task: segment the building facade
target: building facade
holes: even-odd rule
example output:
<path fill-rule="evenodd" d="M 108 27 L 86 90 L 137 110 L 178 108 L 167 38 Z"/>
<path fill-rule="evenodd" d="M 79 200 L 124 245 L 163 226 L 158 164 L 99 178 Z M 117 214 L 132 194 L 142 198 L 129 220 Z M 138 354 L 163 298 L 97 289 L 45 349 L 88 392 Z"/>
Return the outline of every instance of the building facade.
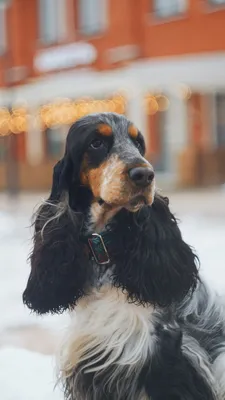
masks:
<path fill-rule="evenodd" d="M 125 114 L 134 121 L 144 134 L 147 144 L 147 155 L 154 165 L 160 179 L 169 185 L 194 185 L 223 182 L 225 178 L 225 72 L 225 0 L 12 0 L 7 7 L 0 5 L 0 190 L 8 186 L 8 171 L 13 160 L 19 188 L 29 190 L 44 190 L 50 187 L 52 166 L 63 154 L 65 139 L 70 123 L 88 112 L 105 111 L 114 111 Z"/>

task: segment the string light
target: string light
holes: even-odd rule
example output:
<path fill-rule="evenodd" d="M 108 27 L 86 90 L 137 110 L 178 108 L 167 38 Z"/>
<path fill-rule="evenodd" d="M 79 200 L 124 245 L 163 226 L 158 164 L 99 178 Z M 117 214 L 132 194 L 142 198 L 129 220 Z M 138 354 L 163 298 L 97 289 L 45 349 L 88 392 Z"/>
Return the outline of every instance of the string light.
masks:
<path fill-rule="evenodd" d="M 8 109 L 6 108 L 0 108 L 0 134 L 3 136 L 5 136 L 9 134 L 9 128 L 10 114 Z"/>
<path fill-rule="evenodd" d="M 58 125 L 69 125 L 76 121 L 77 119 L 90 113 L 105 112 L 116 112 L 120 114 L 124 114 L 126 107 L 126 100 L 121 94 L 115 94 L 115 96 L 109 99 L 98 100 L 88 97 L 83 98 L 78 101 L 74 101 L 67 98 L 58 98 L 52 103 L 44 105 L 40 108 L 37 118 L 39 118 L 41 128 L 43 129 L 47 127 L 55 127 Z M 11 114 L 7 108 L 0 108 L 0 136 L 4 136 L 12 133 L 16 134 L 28 131 L 29 121 L 32 117 L 29 113 L 27 108 L 24 103 L 22 106 L 13 107 Z"/>
<path fill-rule="evenodd" d="M 169 107 L 170 103 L 168 98 L 165 95 L 161 94 L 153 95 L 155 94 L 147 94 L 145 97 L 144 102 L 144 106 L 147 114 L 150 115 L 155 115 L 158 111 L 161 112 L 166 111 Z"/>
<path fill-rule="evenodd" d="M 158 104 L 156 98 L 152 95 L 147 95 L 145 99 L 145 106 L 146 112 L 148 115 L 152 115 L 156 114 L 159 109 Z"/>
<path fill-rule="evenodd" d="M 156 100 L 158 104 L 158 110 L 161 112 L 166 111 L 169 107 L 170 103 L 168 98 L 164 95 L 159 95 L 155 97 Z"/>
<path fill-rule="evenodd" d="M 187 85 L 182 83 L 182 84 L 179 85 L 179 96 L 184 100 L 189 100 L 191 98 L 192 94 L 191 88 Z"/>

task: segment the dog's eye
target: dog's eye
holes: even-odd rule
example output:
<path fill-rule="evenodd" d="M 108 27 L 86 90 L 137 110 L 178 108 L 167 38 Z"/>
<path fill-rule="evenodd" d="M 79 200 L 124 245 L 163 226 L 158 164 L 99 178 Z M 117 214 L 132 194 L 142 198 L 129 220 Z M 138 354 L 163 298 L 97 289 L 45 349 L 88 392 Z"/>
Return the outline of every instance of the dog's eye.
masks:
<path fill-rule="evenodd" d="M 104 145 L 103 141 L 99 139 L 96 139 L 92 141 L 90 145 L 91 148 L 94 149 L 99 149 L 103 147 Z"/>

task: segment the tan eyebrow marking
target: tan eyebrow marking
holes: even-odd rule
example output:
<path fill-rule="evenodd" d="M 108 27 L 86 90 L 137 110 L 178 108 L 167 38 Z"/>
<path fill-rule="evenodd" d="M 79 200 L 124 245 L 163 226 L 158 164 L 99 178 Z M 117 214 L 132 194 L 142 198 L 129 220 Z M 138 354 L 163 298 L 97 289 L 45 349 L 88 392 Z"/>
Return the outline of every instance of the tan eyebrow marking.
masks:
<path fill-rule="evenodd" d="M 134 139 L 136 139 L 138 135 L 138 130 L 133 124 L 129 126 L 128 129 L 128 134 Z"/>
<path fill-rule="evenodd" d="M 111 136 L 112 134 L 112 130 L 111 126 L 110 126 L 107 124 L 99 124 L 97 127 L 98 130 L 101 135 L 106 136 Z"/>

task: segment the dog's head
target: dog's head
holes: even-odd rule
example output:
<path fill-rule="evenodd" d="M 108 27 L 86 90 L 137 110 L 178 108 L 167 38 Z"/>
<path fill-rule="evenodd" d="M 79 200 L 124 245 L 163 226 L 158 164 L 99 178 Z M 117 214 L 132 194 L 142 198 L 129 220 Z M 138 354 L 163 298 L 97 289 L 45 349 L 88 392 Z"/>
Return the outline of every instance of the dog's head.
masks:
<path fill-rule="evenodd" d="M 102 229 L 116 215 L 115 229 L 118 246 L 115 258 L 117 262 L 114 279 L 115 285 L 125 288 L 134 299 L 166 305 L 179 298 L 194 285 L 196 268 L 194 262 L 194 256 L 189 247 L 183 242 L 175 220 L 169 210 L 168 204 L 157 195 L 154 200 L 155 189 L 154 174 L 151 164 L 144 158 L 145 148 L 143 136 L 135 126 L 123 116 L 109 113 L 88 115 L 78 121 L 69 129 L 64 158 L 58 162 L 54 168 L 52 189 L 49 199 L 39 208 L 35 221 L 34 247 L 31 254 L 31 271 L 27 286 L 23 296 L 24 302 L 32 309 L 40 313 L 51 312 L 59 312 L 73 306 L 79 298 L 87 293 L 93 282 L 93 267 L 86 250 L 86 245 L 80 241 L 80 233 L 84 224 L 90 229 L 97 231 Z M 165 276 L 173 281 L 173 285 L 178 283 L 177 288 L 165 298 Z M 120 253 L 119 237 L 124 238 Z M 157 291 L 151 283 L 152 278 L 157 284 Z M 184 266 L 180 267 L 184 259 Z M 127 230 L 129 224 L 129 234 Z M 164 301 L 159 301 L 164 297 Z"/>
<path fill-rule="evenodd" d="M 136 127 L 123 116 L 113 114 L 86 118 L 78 122 L 81 129 L 90 121 L 88 129 L 87 136 L 82 152 L 82 160 L 80 174 L 80 180 L 83 185 L 89 187 L 92 193 L 93 198 L 112 207 L 124 207 L 132 211 L 136 211 L 144 204 L 152 204 L 154 195 L 154 173 L 152 167 L 144 157 L 145 149 L 145 145 L 143 137 Z M 69 147 L 72 147 L 76 133 L 71 131 L 68 141 Z"/>
<path fill-rule="evenodd" d="M 95 229 L 99 229 L 103 228 L 108 219 L 121 208 L 125 208 L 133 212 L 137 211 L 144 205 L 151 205 L 154 197 L 154 175 L 153 168 L 144 157 L 145 149 L 145 145 L 143 137 L 140 131 L 129 121 L 123 116 L 115 114 L 98 114 L 85 117 L 76 122 L 71 128 L 68 135 L 65 155 L 63 160 L 64 172 L 61 179 L 69 192 L 70 202 L 71 207 L 76 211 L 81 210 L 82 212 L 90 206 L 90 212 L 93 225 Z"/>

